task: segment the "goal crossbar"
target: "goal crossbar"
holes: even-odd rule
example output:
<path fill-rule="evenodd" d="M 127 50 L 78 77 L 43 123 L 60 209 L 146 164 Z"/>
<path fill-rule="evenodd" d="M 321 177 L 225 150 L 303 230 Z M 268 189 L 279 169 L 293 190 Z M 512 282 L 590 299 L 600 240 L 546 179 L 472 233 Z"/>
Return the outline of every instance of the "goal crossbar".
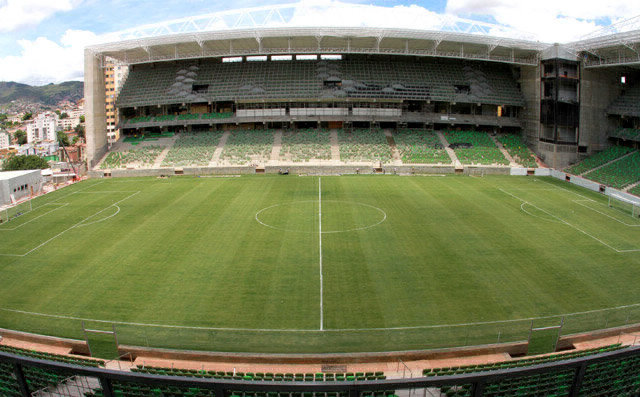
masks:
<path fill-rule="evenodd" d="M 635 200 L 631 198 L 615 194 L 611 194 L 607 197 L 609 197 L 608 206 L 611 207 L 620 206 L 627 207 L 628 211 L 630 206 L 630 212 L 632 217 L 640 217 L 640 200 Z"/>

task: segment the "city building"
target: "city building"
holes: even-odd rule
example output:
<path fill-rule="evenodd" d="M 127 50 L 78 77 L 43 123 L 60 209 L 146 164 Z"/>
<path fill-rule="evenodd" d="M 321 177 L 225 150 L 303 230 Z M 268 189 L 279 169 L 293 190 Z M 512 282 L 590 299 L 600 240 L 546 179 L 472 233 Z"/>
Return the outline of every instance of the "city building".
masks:
<path fill-rule="evenodd" d="M 0 131 L 0 149 L 5 149 L 9 147 L 11 143 L 11 140 L 9 134 L 5 131 Z"/>
<path fill-rule="evenodd" d="M 41 173 L 41 170 L 24 170 L 22 171 L 10 171 L 0 172 L 0 205 L 10 204 L 30 195 L 39 193 L 42 189 L 43 181 Z"/>
<path fill-rule="evenodd" d="M 120 134 L 120 130 L 116 128 L 118 121 L 118 116 L 115 104 L 115 99 L 119 90 L 122 85 L 128 70 L 127 66 L 111 61 L 106 61 L 104 70 L 105 78 L 105 111 L 107 131 L 107 136 L 109 144 L 116 142 L 119 138 Z"/>
<path fill-rule="evenodd" d="M 31 143 L 43 141 L 55 141 L 59 123 L 59 116 L 53 112 L 47 112 L 36 115 L 27 125 L 27 139 L 28 143 Z"/>

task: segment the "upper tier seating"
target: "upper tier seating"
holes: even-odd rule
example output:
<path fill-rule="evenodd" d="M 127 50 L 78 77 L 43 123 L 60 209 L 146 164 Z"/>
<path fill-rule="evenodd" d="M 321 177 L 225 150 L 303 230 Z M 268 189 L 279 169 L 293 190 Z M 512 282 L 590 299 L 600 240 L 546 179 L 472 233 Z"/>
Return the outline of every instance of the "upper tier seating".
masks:
<path fill-rule="evenodd" d="M 629 153 L 634 150 L 628 147 L 616 146 L 612 146 L 600 152 L 588 157 L 576 164 L 565 169 L 566 172 L 576 175 L 580 175 L 593 169 L 616 159 Z"/>
<path fill-rule="evenodd" d="M 631 141 L 640 142 L 640 129 L 626 128 L 619 128 L 610 133 L 609 136 L 613 138 L 617 138 Z"/>
<path fill-rule="evenodd" d="M 432 59 L 419 59 L 366 60 L 357 58 L 338 61 L 283 61 L 228 63 L 202 61 L 197 67 L 193 62 L 165 63 L 150 65 L 136 65 L 130 71 L 117 99 L 117 107 L 126 107 L 218 101 L 233 101 L 239 99 L 335 99 L 346 98 L 407 99 L 520 106 L 524 106 L 524 99 L 508 66 L 470 62 L 466 63 Z"/>
<path fill-rule="evenodd" d="M 625 116 L 640 117 L 640 85 L 636 85 L 631 87 L 627 88 L 626 92 L 615 99 L 606 111 L 610 114 Z"/>

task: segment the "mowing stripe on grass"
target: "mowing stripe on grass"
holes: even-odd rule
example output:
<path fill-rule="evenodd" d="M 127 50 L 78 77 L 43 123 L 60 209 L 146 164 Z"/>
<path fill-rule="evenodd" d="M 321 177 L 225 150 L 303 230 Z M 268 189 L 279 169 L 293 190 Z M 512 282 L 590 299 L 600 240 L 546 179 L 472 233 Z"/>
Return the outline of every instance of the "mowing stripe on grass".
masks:
<path fill-rule="evenodd" d="M 462 327 L 520 322 L 528 321 L 549 319 L 605 312 L 636 307 L 640 307 L 640 302 L 635 304 L 623 305 L 614 307 L 584 311 L 543 316 L 512 319 L 488 321 L 447 324 L 443 324 L 415 326 L 382 327 L 360 328 L 324 328 L 323 330 L 317 329 L 296 329 L 286 328 L 282 329 L 268 328 L 215 327 L 190 326 L 149 323 L 143 323 L 105 320 L 62 315 L 58 315 L 34 312 L 5 308 L 0 308 L 0 311 L 58 319 L 83 321 L 109 324 L 148 327 L 175 329 L 184 329 L 214 331 L 232 331 L 265 332 L 309 333 L 318 332 L 351 332 L 384 331 L 427 329 L 432 329 Z"/>
<path fill-rule="evenodd" d="M 556 219 L 564 224 L 573 228 L 578 231 L 595 240 L 605 246 L 619 253 L 636 252 L 640 252 L 640 249 L 619 250 L 612 246 L 606 243 L 600 239 L 571 224 L 555 215 L 515 195 L 506 191 L 501 188 L 498 188 L 499 190 L 508 195 L 543 212 Z"/>

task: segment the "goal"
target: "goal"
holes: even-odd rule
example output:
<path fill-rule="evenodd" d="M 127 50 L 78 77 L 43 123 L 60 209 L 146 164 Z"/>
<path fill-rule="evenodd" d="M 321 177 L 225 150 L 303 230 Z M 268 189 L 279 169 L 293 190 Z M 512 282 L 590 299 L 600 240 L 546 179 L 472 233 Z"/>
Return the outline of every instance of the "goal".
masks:
<path fill-rule="evenodd" d="M 635 200 L 629 197 L 625 197 L 620 195 L 614 194 L 610 194 L 609 199 L 608 206 L 630 215 L 635 218 L 640 217 L 640 200 Z"/>
<path fill-rule="evenodd" d="M 32 203 L 30 199 L 26 201 L 6 206 L 0 207 L 0 224 L 8 222 L 20 216 L 32 211 Z"/>

